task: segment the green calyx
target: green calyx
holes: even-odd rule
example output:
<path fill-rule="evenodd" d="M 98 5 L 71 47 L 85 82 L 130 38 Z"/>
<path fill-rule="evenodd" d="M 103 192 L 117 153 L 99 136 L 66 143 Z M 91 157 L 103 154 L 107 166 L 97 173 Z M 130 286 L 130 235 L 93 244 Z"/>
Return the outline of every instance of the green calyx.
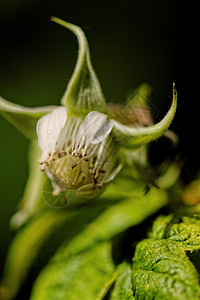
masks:
<path fill-rule="evenodd" d="M 90 54 L 87 40 L 83 32 L 79 27 L 74 25 L 55 17 L 52 17 L 51 20 L 56 23 L 70 30 L 77 36 L 79 44 L 79 50 L 77 62 L 75 69 L 62 99 L 62 104 L 66 106 L 68 112 L 77 115 L 86 115 L 89 111 L 95 110 L 101 112 L 106 112 L 106 105 L 104 97 L 97 77 L 93 69 L 90 58 Z"/>
<path fill-rule="evenodd" d="M 159 138 L 166 132 L 170 125 L 174 117 L 176 111 L 177 105 L 177 92 L 175 88 L 175 84 L 173 84 L 173 99 L 172 104 L 168 112 L 162 120 L 156 124 L 148 127 L 138 126 L 132 127 L 124 125 L 114 120 L 112 120 L 113 124 L 113 134 L 115 138 L 117 146 L 119 144 L 121 148 L 134 149 L 139 147 Z"/>
<path fill-rule="evenodd" d="M 0 97 L 0 114 L 1 114 L 22 133 L 29 139 L 33 139 L 37 138 L 36 131 L 36 126 L 37 122 L 41 117 L 55 109 L 55 106 L 50 106 L 33 108 L 29 108 L 16 104 L 10 102 Z"/>

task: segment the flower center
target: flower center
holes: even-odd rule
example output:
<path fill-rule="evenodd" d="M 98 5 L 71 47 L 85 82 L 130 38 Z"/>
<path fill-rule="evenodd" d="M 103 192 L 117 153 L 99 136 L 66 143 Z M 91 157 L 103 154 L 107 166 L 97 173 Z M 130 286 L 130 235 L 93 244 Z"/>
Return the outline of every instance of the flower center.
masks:
<path fill-rule="evenodd" d="M 61 153 L 56 151 L 53 154 L 49 153 L 49 157 L 45 161 L 41 162 L 41 170 L 46 170 L 49 177 L 53 179 L 56 184 L 61 188 L 61 190 L 70 188 L 71 189 L 77 189 L 81 186 L 93 183 L 96 188 L 99 189 L 101 188 L 101 184 L 98 182 L 102 180 L 102 175 L 106 171 L 102 169 L 95 169 L 95 163 L 97 160 L 97 155 L 88 156 L 86 151 L 83 149 L 80 151 L 76 150 L 72 150 L 70 146 L 67 146 Z"/>
<path fill-rule="evenodd" d="M 114 161 L 108 150 L 110 141 L 106 139 L 97 144 L 92 144 L 86 141 L 83 129 L 83 120 L 80 118 L 75 118 L 72 120 L 68 120 L 65 126 L 61 131 L 55 146 L 51 151 L 44 153 L 40 162 L 41 171 L 46 171 L 47 175 L 51 180 L 55 189 L 54 192 L 55 195 L 67 189 L 74 189 L 76 190 L 81 187 L 90 185 L 92 189 L 99 190 L 110 173 Z"/>

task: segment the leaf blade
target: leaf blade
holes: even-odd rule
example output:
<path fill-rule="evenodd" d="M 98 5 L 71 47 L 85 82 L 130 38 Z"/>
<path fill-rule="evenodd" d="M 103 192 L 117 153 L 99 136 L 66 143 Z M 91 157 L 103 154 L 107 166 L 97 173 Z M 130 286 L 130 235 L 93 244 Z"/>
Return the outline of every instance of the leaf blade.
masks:
<path fill-rule="evenodd" d="M 200 240 L 199 236 L 200 232 L 200 215 L 175 217 L 173 214 L 166 216 L 159 216 L 154 223 L 148 239 L 143 240 L 137 245 L 133 260 L 133 275 L 132 279 L 135 296 L 138 299 L 156 299 L 185 299 L 199 299 L 200 295 L 199 275 L 195 267 L 186 255 L 187 252 L 192 252 L 200 249 Z"/>
<path fill-rule="evenodd" d="M 191 216 L 181 216 L 178 218 L 172 214 L 168 216 L 161 216 L 155 220 L 153 226 L 151 234 L 150 232 L 150 237 L 155 238 L 166 238 L 167 240 L 176 242 L 179 247 L 186 251 L 192 252 L 195 251 L 200 250 L 200 217 L 198 214 Z"/>
<path fill-rule="evenodd" d="M 66 260 L 66 259 L 55 264 L 52 262 L 41 274 L 36 282 L 30 299 L 44 300 L 47 299 L 51 300 L 66 299 L 74 300 L 78 299 L 89 300 L 100 299 L 99 296 L 106 283 L 112 278 L 115 271 L 115 267 L 113 261 L 112 262 L 111 246 L 110 242 L 104 242 L 106 243 L 98 244 L 94 247 L 76 255 Z"/>
<path fill-rule="evenodd" d="M 137 245 L 135 254 L 133 260 L 133 264 L 132 268 L 133 270 L 132 281 L 135 298 L 140 300 L 145 299 L 177 299 L 184 300 L 191 299 L 198 300 L 200 295 L 199 278 L 198 274 L 192 263 L 190 262 L 185 253 L 181 248 L 177 247 L 176 243 L 165 239 L 153 240 L 155 239 L 145 239 Z"/>
<path fill-rule="evenodd" d="M 89 223 L 79 234 L 73 237 L 70 241 L 66 241 L 61 247 L 54 258 L 54 259 L 59 260 L 63 257 L 68 257 L 75 254 L 85 250 L 91 247 L 96 243 L 103 241 L 108 240 L 132 226 L 134 226 L 142 222 L 149 216 L 157 211 L 162 207 L 166 205 L 167 201 L 167 197 L 164 191 L 158 190 L 156 188 L 152 188 L 152 190 L 144 196 L 142 192 L 130 198 L 128 198 L 111 205 L 100 214 L 96 218 L 93 222 Z"/>
<path fill-rule="evenodd" d="M 123 263 L 119 265 L 117 269 L 118 276 L 112 292 L 110 298 L 110 300 L 134 300 L 132 285 L 131 278 L 132 271 L 130 265 L 126 263 Z"/>

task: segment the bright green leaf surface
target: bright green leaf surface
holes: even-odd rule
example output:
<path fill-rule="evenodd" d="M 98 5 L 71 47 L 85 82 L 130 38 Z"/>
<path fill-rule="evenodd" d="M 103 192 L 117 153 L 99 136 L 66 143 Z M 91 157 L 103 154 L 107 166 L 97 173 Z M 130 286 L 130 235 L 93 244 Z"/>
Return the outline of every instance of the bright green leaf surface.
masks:
<path fill-rule="evenodd" d="M 169 240 L 169 241 L 173 241 L 177 243 L 177 245 L 185 251 L 191 251 L 200 250 L 200 215 L 188 216 L 183 216 L 179 218 L 174 218 L 172 214 L 168 216 L 160 216 L 154 223 L 152 233 L 150 233 L 150 237 L 161 238 L 165 238 Z"/>
<path fill-rule="evenodd" d="M 133 293 L 131 278 L 132 273 L 131 266 L 126 263 L 122 263 L 122 264 L 118 266 L 117 271 L 118 275 L 114 288 L 110 297 L 110 300 L 134 300 Z"/>
<path fill-rule="evenodd" d="M 186 251 L 192 252 L 200 249 L 200 215 L 176 217 L 172 215 L 158 217 L 154 223 L 152 231 L 149 235 L 151 238 L 144 240 L 137 245 L 135 254 L 133 260 L 133 275 L 132 279 L 134 292 L 136 299 L 186 299 L 199 299 L 200 295 L 199 276 L 194 266 L 190 261 L 186 254 Z"/>
<path fill-rule="evenodd" d="M 195 268 L 181 248 L 177 247 L 176 242 L 170 241 L 166 239 L 161 239 L 157 240 L 151 239 L 141 241 L 137 246 L 133 261 L 133 266 L 132 281 L 135 298 L 139 300 L 146 299 L 154 299 L 158 300 L 161 299 L 186 300 L 191 299 L 195 300 L 199 299 L 200 294 L 199 281 L 199 277 Z"/>
<path fill-rule="evenodd" d="M 63 258 L 59 263 L 51 263 L 41 274 L 34 287 L 31 300 L 62 300 L 67 299 L 72 300 L 76 300 L 80 299 L 85 300 L 95 300 L 101 299 L 100 296 L 106 284 L 113 276 L 115 269 L 114 264 L 112 260 L 111 245 L 108 241 L 101 244 L 98 244 L 94 247 L 78 254 L 68 259 Z"/>

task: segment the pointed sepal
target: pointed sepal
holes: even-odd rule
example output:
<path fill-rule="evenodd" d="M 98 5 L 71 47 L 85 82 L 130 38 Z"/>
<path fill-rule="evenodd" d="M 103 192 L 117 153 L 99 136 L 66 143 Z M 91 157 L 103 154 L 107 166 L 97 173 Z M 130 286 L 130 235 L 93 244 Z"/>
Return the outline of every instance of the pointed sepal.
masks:
<path fill-rule="evenodd" d="M 66 106 L 69 113 L 86 115 L 89 112 L 94 110 L 101 112 L 106 112 L 106 106 L 104 97 L 97 77 L 92 66 L 90 56 L 88 44 L 87 40 L 82 30 L 78 26 L 74 25 L 55 17 L 52 17 L 51 20 L 60 25 L 68 29 L 75 34 L 78 40 L 79 44 L 79 50 L 78 57 L 75 69 L 62 99 L 62 104 Z"/>
<path fill-rule="evenodd" d="M 116 147 L 131 149 L 134 149 L 138 147 L 146 144 L 161 137 L 166 132 L 170 125 L 174 117 L 176 111 L 177 105 L 177 93 L 175 87 L 175 83 L 173 86 L 173 99 L 172 104 L 168 112 L 162 120 L 156 124 L 148 127 L 144 127 L 140 126 L 136 127 L 130 127 L 122 124 L 114 120 L 112 120 L 113 124 L 113 128 L 112 132 L 114 136 L 116 143 Z"/>
<path fill-rule="evenodd" d="M 46 178 L 44 172 L 41 172 L 38 163 L 38 159 L 41 155 L 41 151 L 36 140 L 34 140 L 30 143 L 28 155 L 29 169 L 29 175 L 26 184 L 24 192 L 16 213 L 12 217 L 10 221 L 10 226 L 13 231 L 16 231 L 23 225 L 27 222 L 35 215 L 45 209 L 46 209 L 46 205 L 43 199 L 43 189 L 45 184 Z"/>
<path fill-rule="evenodd" d="M 10 102 L 0 97 L 0 113 L 22 133 L 28 138 L 30 139 L 37 138 L 36 131 L 36 126 L 37 122 L 41 117 L 55 109 L 55 106 L 50 106 L 33 108 L 29 108 L 16 104 Z"/>

